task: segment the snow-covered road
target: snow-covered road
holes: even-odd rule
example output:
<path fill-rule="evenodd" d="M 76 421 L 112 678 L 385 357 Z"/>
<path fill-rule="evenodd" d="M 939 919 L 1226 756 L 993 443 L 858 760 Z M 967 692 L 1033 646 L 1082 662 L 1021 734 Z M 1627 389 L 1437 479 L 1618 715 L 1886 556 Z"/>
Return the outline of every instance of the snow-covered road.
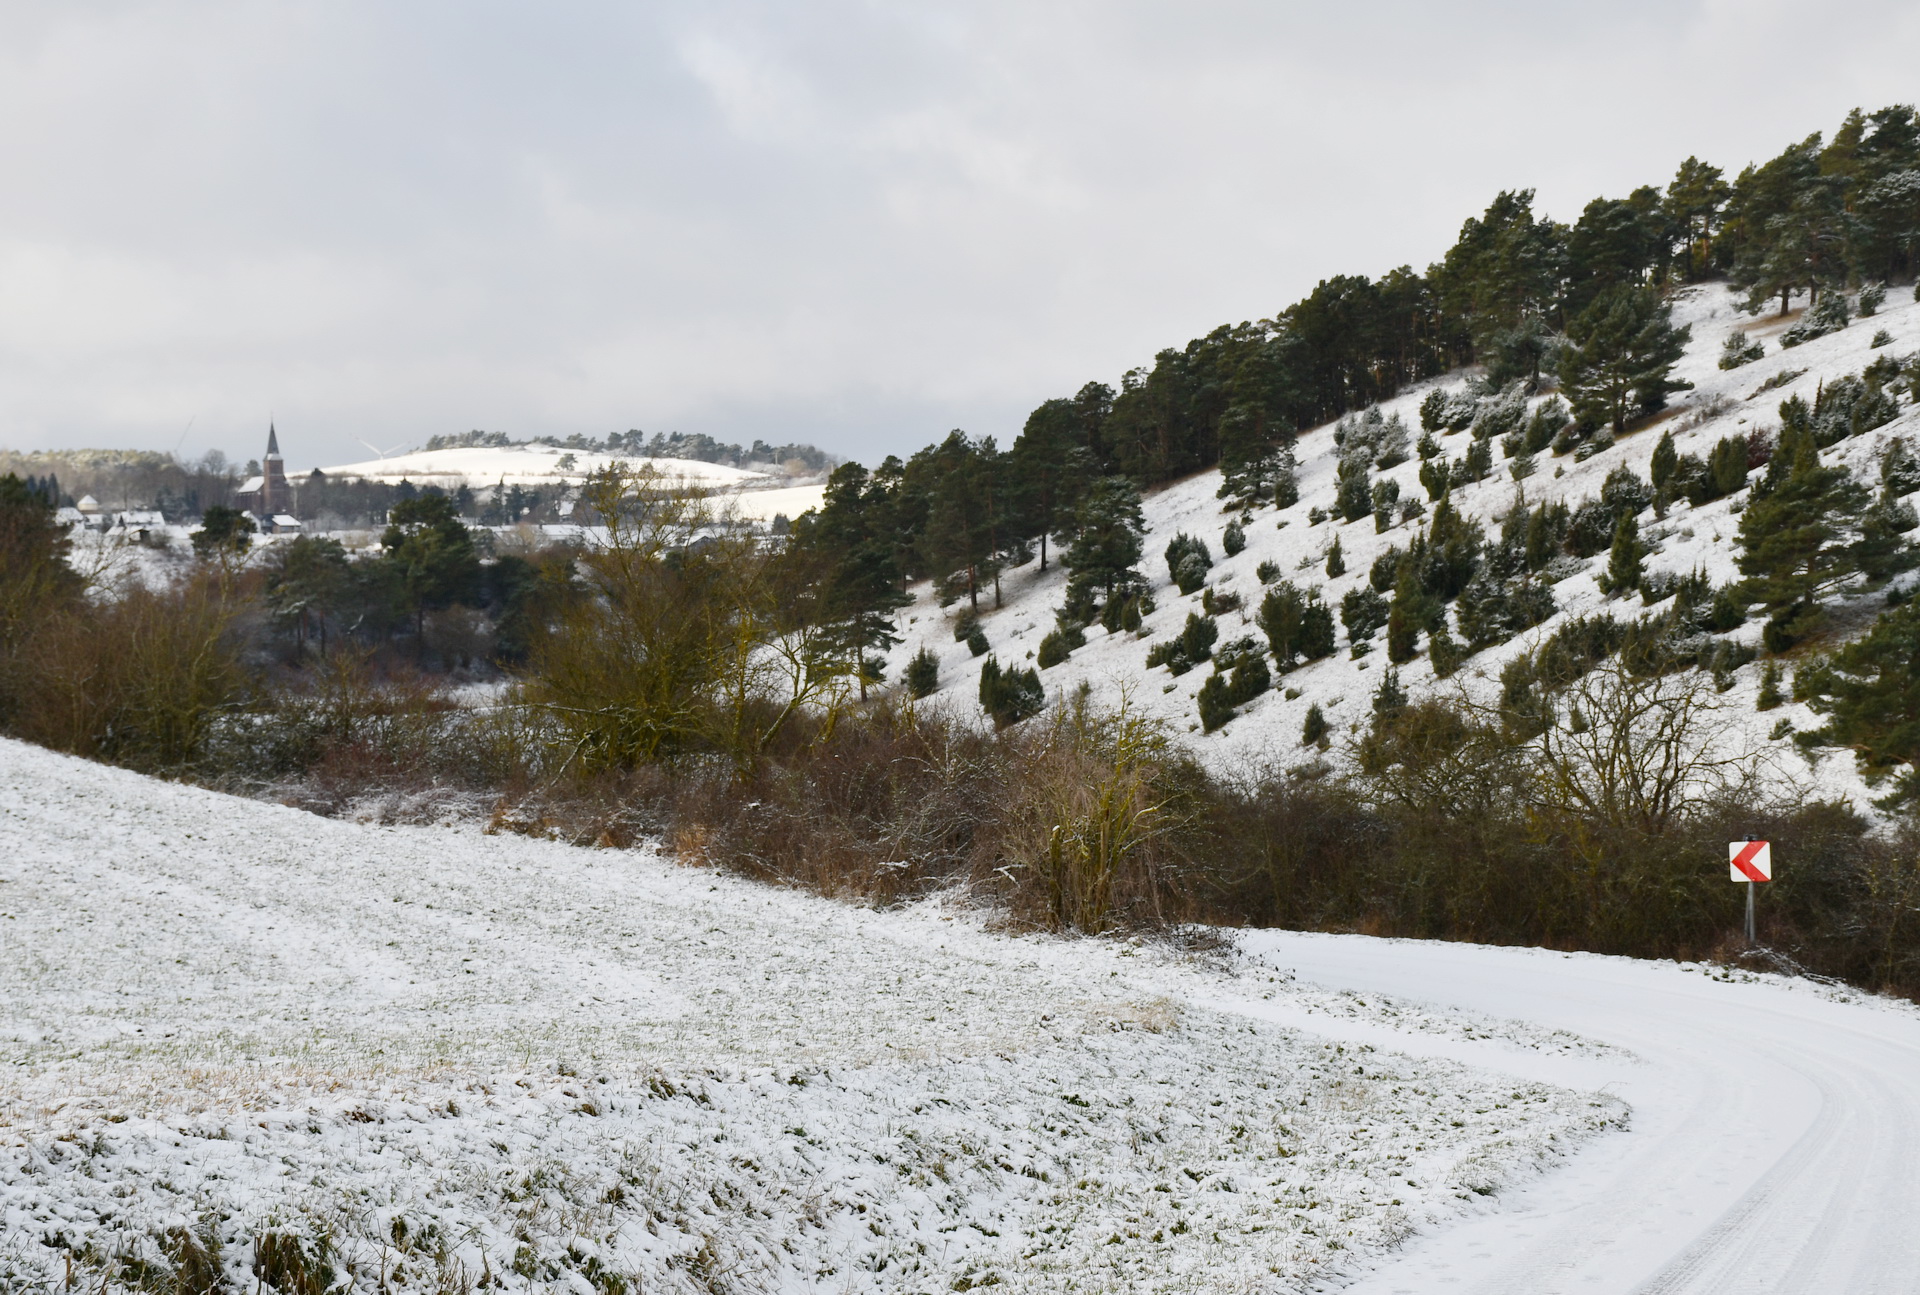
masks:
<path fill-rule="evenodd" d="M 1393 1295 L 1430 1291 L 1690 1295 L 1723 1292 L 1832 1293 L 1912 1292 L 1920 1283 L 1920 1015 L 1895 1005 L 1836 1001 L 1811 986 L 1769 980 L 1732 982 L 1672 965 L 1525 950 L 1264 932 L 1251 938 L 1248 950 L 1310 982 L 1527 1020 L 1618 1045 L 1632 1055 L 1513 1054 L 1505 1063 L 1474 1049 L 1478 1065 L 1505 1065 L 1531 1079 L 1613 1092 L 1633 1107 L 1630 1132 L 1594 1142 L 1564 1168 L 1504 1197 L 1501 1209 L 1418 1239 L 1349 1290 L 1355 1295 Z M 1421 1052 L 1420 1042 L 1402 1036 L 1398 1048 Z M 1458 1045 L 1427 1048 L 1466 1057 Z"/>

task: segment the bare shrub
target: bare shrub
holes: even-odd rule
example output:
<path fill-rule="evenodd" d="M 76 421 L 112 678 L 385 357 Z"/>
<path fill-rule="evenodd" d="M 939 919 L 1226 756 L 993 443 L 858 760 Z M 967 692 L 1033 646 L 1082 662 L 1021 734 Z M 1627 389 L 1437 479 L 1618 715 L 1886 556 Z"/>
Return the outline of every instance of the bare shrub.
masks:
<path fill-rule="evenodd" d="M 1170 885 L 1161 872 L 1170 862 L 1164 847 L 1192 812 L 1175 777 L 1167 776 L 1176 757 L 1163 727 L 1139 714 L 1124 697 L 1118 711 L 1103 714 L 1080 700 L 1054 710 L 1047 727 L 1019 742 L 1016 793 L 1004 811 L 1005 839 L 1000 851 L 1027 916 L 1050 929 L 1099 934 L 1115 925 L 1165 921 Z"/>
<path fill-rule="evenodd" d="M 592 479 L 583 492 L 588 506 L 607 526 L 605 543 L 580 558 L 591 596 L 573 602 L 535 646 L 523 700 L 545 712 L 570 743 L 569 759 L 595 771 L 617 769 L 716 750 L 727 754 L 741 775 L 810 704 L 833 705 L 844 689 L 845 666 L 816 628 L 796 618 L 782 598 L 768 554 L 750 531 L 713 512 L 698 488 L 666 480 L 649 468 L 614 467 Z"/>
<path fill-rule="evenodd" d="M 195 765 L 216 715 L 240 701 L 247 681 L 231 631 L 239 606 L 217 579 L 194 579 L 159 592 L 136 586 L 104 604 L 73 606 L 44 620 L 17 654 L 20 683 L 12 726 L 18 736 L 61 750 L 155 772 L 181 772 Z"/>

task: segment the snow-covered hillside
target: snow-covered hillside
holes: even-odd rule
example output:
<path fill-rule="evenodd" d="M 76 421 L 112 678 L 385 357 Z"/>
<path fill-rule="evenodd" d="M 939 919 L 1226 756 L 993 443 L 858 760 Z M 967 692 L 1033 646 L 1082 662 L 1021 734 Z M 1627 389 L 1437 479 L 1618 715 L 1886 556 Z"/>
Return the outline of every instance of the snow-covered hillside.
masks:
<path fill-rule="evenodd" d="M 0 1146 L 0 1285 L 10 1291 L 99 1290 L 103 1264 L 125 1276 L 171 1229 L 218 1239 L 233 1289 L 253 1289 L 255 1242 L 268 1229 L 326 1241 L 334 1270 L 359 1292 L 492 1287 L 562 1291 L 1210 1290 L 1299 1289 L 1465 1212 L 1621 1119 L 1615 1099 L 1394 1049 L 1394 1041 L 1507 1069 L 1509 1060 L 1609 1055 L 1576 1035 L 1380 998 L 1302 989 L 1259 960 L 1195 965 L 1135 944 L 1005 937 L 938 906 L 881 914 L 672 865 L 650 850 L 609 851 L 447 828 L 387 828 L 311 817 L 0 741 Z"/>
<path fill-rule="evenodd" d="M 471 446 L 413 452 L 321 469 L 332 478 L 357 478 L 393 484 L 403 481 L 452 489 L 464 484 L 477 490 L 497 485 L 522 486 L 576 485 L 591 474 L 617 464 L 650 468 L 671 480 L 696 484 L 716 494 L 730 510 L 745 518 L 767 522 L 777 515 L 794 516 L 820 503 L 825 487 L 819 483 L 792 485 L 788 476 L 689 459 L 635 457 L 537 444 L 501 446 Z"/>
<path fill-rule="evenodd" d="M 321 469 L 329 476 L 360 478 L 395 483 L 405 479 L 417 484 L 489 486 L 503 480 L 506 484 L 525 486 L 577 480 L 619 462 L 650 467 L 667 477 L 718 487 L 765 483 L 773 479 L 768 474 L 722 464 L 675 458 L 641 458 L 539 444 L 497 446 L 470 446 L 416 451 Z"/>
<path fill-rule="evenodd" d="M 1301 762 L 1301 730 L 1308 707 L 1318 704 L 1338 734 L 1363 728 L 1386 661 L 1383 649 L 1354 660 L 1344 631 L 1334 655 L 1282 676 L 1225 728 L 1202 735 L 1195 698 L 1209 671 L 1204 666 L 1177 677 L 1145 664 L 1152 644 L 1177 634 L 1202 595 L 1181 596 L 1161 556 L 1169 540 L 1182 530 L 1205 540 L 1214 558 L 1209 585 L 1241 596 L 1244 610 L 1220 617 L 1221 642 L 1249 634 L 1265 644 L 1254 621 L 1263 589 L 1255 569 L 1272 561 L 1283 579 L 1318 587 L 1336 610 L 1347 591 L 1366 584 L 1373 560 L 1390 546 L 1404 547 L 1425 518 L 1376 534 L 1373 521 L 1309 523 L 1309 508 L 1333 509 L 1337 457 L 1333 423 L 1302 434 L 1296 447 L 1300 502 L 1283 512 L 1256 510 L 1242 553 L 1226 556 L 1220 539 L 1232 515 L 1223 510 L 1218 471 L 1203 473 L 1148 495 L 1145 570 L 1157 605 L 1138 635 L 1088 628 L 1086 646 L 1040 676 L 1052 698 L 1086 686 L 1109 705 L 1125 691 L 1136 705 L 1189 735 L 1193 748 L 1216 769 L 1244 771 Z M 1692 325 L 1692 338 L 1674 375 L 1695 384 L 1662 419 L 1583 461 L 1540 453 L 1535 474 L 1516 486 L 1496 444 L 1493 475 L 1453 491 L 1455 507 L 1489 525 L 1522 495 L 1529 506 L 1559 498 L 1574 504 L 1597 496 L 1607 473 L 1625 463 L 1645 479 L 1661 432 L 1672 431 L 1679 453 L 1705 456 L 1722 437 L 1779 427 L 1778 402 L 1797 393 L 1811 402 L 1818 385 L 1858 372 L 1879 355 L 1909 356 L 1920 348 L 1920 308 L 1903 289 L 1873 317 L 1855 320 L 1844 330 L 1783 350 L 1778 340 L 1792 320 L 1745 314 L 1728 288 L 1711 285 L 1685 290 L 1674 308 L 1675 323 Z M 1735 537 L 1746 491 L 1697 507 L 1678 500 L 1662 522 L 1645 513 L 1642 538 L 1653 542 L 1646 569 L 1683 575 L 1701 567 L 1718 584 L 1737 578 Z M 1034 655 L 1064 597 L 1066 574 L 1057 567 L 1041 574 L 1036 561 L 1002 576 L 1003 608 L 982 600 L 982 625 L 997 658 L 1023 662 Z M 940 658 L 940 696 L 955 710 L 974 712 L 980 662 L 951 633 L 964 601 L 942 611 L 927 585 L 901 617 L 905 638 L 889 655 L 890 679 L 924 646 Z M 1559 614 L 1533 630 L 1472 656 L 1452 683 L 1497 678 L 1504 663 L 1536 646 L 1572 616 L 1607 610 L 1627 619 L 1644 613 L 1639 597 L 1609 600 L 1596 583 L 1607 562 L 1603 554 L 1552 587 Z M 1920 434 L 1920 407 L 1907 405 L 1893 422 L 1821 452 L 1877 487 L 1879 458 L 1892 438 Z M 1783 718 L 1800 730 L 1818 723 L 1803 705 L 1755 713 L 1759 666 L 1740 668 L 1728 697 L 1752 717 L 1753 741 L 1765 742 Z M 1418 405 L 1435 386 L 1462 387 L 1464 374 L 1412 387 L 1380 407 L 1419 435 Z M 1717 367 L 1724 339 L 1737 328 L 1765 345 L 1765 357 L 1730 372 Z M 1819 777 L 1836 791 L 1863 793 L 1849 760 L 1831 755 L 1820 762 Z M 1416 456 L 1375 478 L 1397 480 L 1401 498 L 1425 500 Z M 1425 654 L 1401 668 L 1401 685 L 1415 697 L 1436 683 Z M 1444 456 L 1461 458 L 1471 438 L 1464 432 L 1440 438 Z M 1325 575 L 1327 549 L 1339 536 L 1346 574 Z M 1758 644 L 1761 627 L 1756 618 L 1731 637 Z M 1884 329 L 1893 342 L 1874 349 L 1871 339 Z M 1763 392 L 1783 372 L 1801 375 Z"/>

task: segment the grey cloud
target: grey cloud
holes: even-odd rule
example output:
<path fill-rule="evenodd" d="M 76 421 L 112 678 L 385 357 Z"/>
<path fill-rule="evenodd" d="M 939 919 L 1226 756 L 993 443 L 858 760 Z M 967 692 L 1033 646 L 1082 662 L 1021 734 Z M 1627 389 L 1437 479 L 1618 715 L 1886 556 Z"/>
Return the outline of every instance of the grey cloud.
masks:
<path fill-rule="evenodd" d="M 1690 152 L 1734 169 L 1862 105 L 1912 98 L 1907 51 L 1920 46 L 1920 17 L 1898 4 L 1835 4 L 1814 24 L 1786 5 L 884 4 L 192 3 L 13 4 L 0 24 L 0 444 L 174 444 L 248 454 L 271 413 L 297 466 L 468 426 L 531 433 L 674 427 L 733 439 L 805 437 L 863 458 L 912 449 L 953 426 L 1009 438 L 1032 403 L 1120 371 L 1219 323 L 1268 314 L 1327 275 L 1426 264 L 1498 187 L 1536 187 L 1547 209 L 1568 217 L 1589 197 L 1663 179 Z"/>

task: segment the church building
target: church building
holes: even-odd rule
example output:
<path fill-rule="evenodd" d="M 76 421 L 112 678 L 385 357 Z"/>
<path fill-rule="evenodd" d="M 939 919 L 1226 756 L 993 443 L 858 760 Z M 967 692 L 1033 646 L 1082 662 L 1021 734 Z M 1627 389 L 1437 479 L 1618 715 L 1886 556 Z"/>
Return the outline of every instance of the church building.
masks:
<path fill-rule="evenodd" d="M 294 492 L 286 476 L 274 426 L 270 422 L 269 437 L 260 475 L 248 478 L 240 487 L 236 497 L 236 506 L 251 515 L 261 533 L 268 534 L 300 530 L 300 523 L 294 515 Z"/>

